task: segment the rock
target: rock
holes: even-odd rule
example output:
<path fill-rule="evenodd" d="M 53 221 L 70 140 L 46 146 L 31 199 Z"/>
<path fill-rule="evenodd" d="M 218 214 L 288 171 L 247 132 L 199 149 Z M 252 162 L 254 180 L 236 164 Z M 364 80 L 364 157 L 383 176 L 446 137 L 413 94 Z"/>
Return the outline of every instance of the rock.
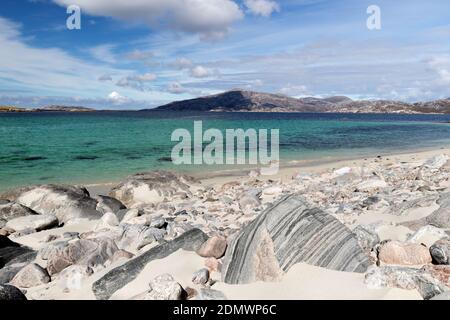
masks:
<path fill-rule="evenodd" d="M 447 237 L 447 235 L 444 230 L 438 228 L 431 225 L 427 225 L 423 227 L 422 227 L 408 237 L 407 242 L 418 243 L 420 243 L 421 238 L 432 239 L 436 239 L 436 241 Z"/>
<path fill-rule="evenodd" d="M 450 240 L 449 238 L 445 238 L 440 240 L 436 242 L 431 246 L 429 250 L 432 257 L 434 263 L 442 265 L 450 265 Z"/>
<path fill-rule="evenodd" d="M 108 238 L 102 238 L 98 239 L 81 239 L 75 242 L 69 244 L 63 249 L 52 252 L 48 258 L 47 265 L 47 269 L 50 275 L 53 275 L 61 271 L 71 265 L 84 265 L 93 268 L 97 266 L 102 266 L 114 256 L 115 252 L 119 250 L 114 241 Z"/>
<path fill-rule="evenodd" d="M 176 223 L 178 222 L 169 222 L 166 229 L 169 237 L 172 238 L 174 238 L 185 233 L 186 232 L 193 229 L 194 228 L 191 224 L 182 222 Z"/>
<path fill-rule="evenodd" d="M 64 269 L 59 275 L 59 281 L 62 282 L 64 291 L 80 290 L 82 287 L 82 282 L 95 272 L 89 267 L 77 265 L 73 265 Z"/>
<path fill-rule="evenodd" d="M 429 224 L 439 228 L 450 228 L 450 207 L 443 207 L 441 206 L 440 208 L 436 210 L 424 219 L 427 224 Z"/>
<path fill-rule="evenodd" d="M 51 280 L 47 270 L 35 263 L 31 263 L 19 271 L 12 280 L 11 284 L 17 287 L 24 288 L 29 288 L 37 286 L 48 283 Z"/>
<path fill-rule="evenodd" d="M 204 263 L 205 267 L 207 267 L 210 272 L 219 272 L 221 269 L 221 265 L 220 261 L 215 258 L 207 258 Z"/>
<path fill-rule="evenodd" d="M 0 236 L 0 269 L 9 264 L 29 261 L 30 259 L 34 259 L 36 252 L 29 248 L 21 245 L 12 241 L 6 236 Z"/>
<path fill-rule="evenodd" d="M 218 236 L 214 236 L 210 238 L 200 247 L 200 248 L 197 252 L 197 254 L 201 256 L 206 258 L 213 257 L 217 259 L 219 259 L 223 257 L 226 251 L 227 246 L 227 242 L 225 238 Z"/>
<path fill-rule="evenodd" d="M 94 228 L 94 230 L 100 230 L 105 228 L 108 229 L 112 227 L 115 227 L 119 225 L 119 221 L 117 217 L 114 213 L 110 212 L 106 212 L 101 218 Z"/>
<path fill-rule="evenodd" d="M 158 217 L 151 219 L 150 224 L 150 225 L 148 226 L 160 229 L 165 227 L 167 224 L 164 218 Z"/>
<path fill-rule="evenodd" d="M 58 226 L 58 219 L 53 215 L 42 214 L 44 215 L 32 215 L 15 218 L 7 222 L 6 227 L 10 228 L 16 231 L 19 231 L 28 229 L 32 229 L 38 231 L 49 229 Z"/>
<path fill-rule="evenodd" d="M 362 182 L 356 185 L 356 190 L 360 192 L 372 192 L 381 189 L 385 188 L 389 185 L 383 180 L 378 178 L 372 178 L 370 179 Z"/>
<path fill-rule="evenodd" d="M 386 264 L 409 265 L 422 265 L 433 262 L 428 248 L 423 245 L 419 244 L 411 243 L 404 243 L 397 241 L 388 241 L 380 246 L 378 250 L 378 257 L 379 261 Z"/>
<path fill-rule="evenodd" d="M 139 250 L 145 246 L 154 242 L 161 241 L 167 233 L 164 229 L 159 229 L 151 227 L 140 225 L 129 224 L 125 224 L 120 226 L 122 231 L 120 238 L 117 243 L 121 249 L 135 249 Z"/>
<path fill-rule="evenodd" d="M 363 250 L 370 252 L 380 241 L 378 234 L 366 227 L 362 225 L 358 225 L 353 231 L 354 235 L 355 234 L 359 244 Z"/>
<path fill-rule="evenodd" d="M 127 209 L 125 205 L 117 199 L 107 196 L 100 195 L 93 198 L 98 201 L 97 202 L 96 210 L 101 213 L 104 214 L 108 212 L 112 212 L 112 213 L 116 214 L 121 210 Z"/>
<path fill-rule="evenodd" d="M 53 256 L 56 252 L 60 252 L 61 251 L 68 245 L 68 241 L 67 240 L 63 240 L 61 241 L 55 241 L 48 244 L 44 246 L 40 249 L 38 253 L 39 257 L 43 260 L 47 260 L 49 257 Z"/>
<path fill-rule="evenodd" d="M 27 299 L 23 293 L 17 288 L 11 285 L 1 284 L 0 285 L 0 301 L 22 301 L 27 300 Z"/>
<path fill-rule="evenodd" d="M 450 266 L 446 265 L 427 265 L 422 268 L 422 270 L 430 274 L 436 279 L 440 281 L 442 283 L 450 287 L 450 281 L 449 283 L 450 275 Z"/>
<path fill-rule="evenodd" d="M 173 196 L 180 191 L 185 193 L 191 195 L 189 185 L 195 182 L 194 178 L 183 175 L 180 175 L 166 171 L 156 171 L 152 172 L 135 174 L 129 177 L 123 182 L 113 188 L 109 195 L 119 200 L 123 203 L 128 206 L 139 203 L 144 203 L 146 204 L 162 202 L 166 198 Z"/>
<path fill-rule="evenodd" d="M 21 217 L 32 215 L 37 215 L 37 213 L 31 209 L 22 205 L 18 203 L 6 201 L 2 201 L 4 202 L 0 202 L 0 228 L 3 228 L 9 220 Z"/>
<path fill-rule="evenodd" d="M 210 274 L 208 269 L 204 268 L 195 272 L 192 277 L 192 281 L 194 284 L 201 285 L 206 285 L 208 282 L 210 278 Z"/>
<path fill-rule="evenodd" d="M 360 247 L 354 234 L 334 217 L 317 208 L 309 208 L 304 199 L 295 194 L 285 197 L 262 213 L 253 221 L 235 235 L 226 252 L 222 273 L 223 281 L 230 284 L 248 283 L 256 281 L 271 281 L 276 280 L 294 264 L 301 262 L 335 270 L 353 272 L 364 272 L 370 264 L 368 258 Z"/>
<path fill-rule="evenodd" d="M 168 274 L 162 274 L 153 279 L 150 283 L 150 291 L 145 295 L 144 300 L 181 300 L 184 291 L 180 284 L 174 280 L 172 276 Z"/>
<path fill-rule="evenodd" d="M 437 170 L 444 166 L 447 162 L 449 158 L 447 155 L 443 154 L 439 155 L 437 155 L 429 159 L 425 162 L 423 166 L 426 168 Z"/>
<path fill-rule="evenodd" d="M 422 270 L 412 268 L 387 266 L 379 267 L 372 266 L 367 272 L 365 276 L 365 282 L 369 288 L 374 289 L 385 287 L 392 287 L 410 290 L 417 289 L 424 299 L 430 299 L 446 290 L 444 286 L 436 279 Z"/>
<path fill-rule="evenodd" d="M 137 209 L 134 208 L 134 209 L 121 210 L 120 213 L 124 215 L 123 216 L 120 220 L 120 216 L 119 219 L 120 223 L 126 224 L 127 223 L 133 219 L 142 215 L 143 213 L 141 210 Z"/>
<path fill-rule="evenodd" d="M 43 185 L 39 186 L 33 186 L 16 189 L 2 195 L 2 197 L 21 204 L 30 208 L 40 214 L 51 214 L 56 216 L 60 223 L 66 223 L 74 219 L 84 218 L 89 219 L 98 219 L 102 216 L 96 209 L 97 201 L 91 198 L 88 191 L 84 188 L 72 186 L 48 185 Z"/>
<path fill-rule="evenodd" d="M 349 167 L 345 167 L 338 169 L 333 172 L 333 175 L 338 176 L 340 176 L 351 173 L 352 171 L 353 170 Z"/>
<path fill-rule="evenodd" d="M 220 291 L 207 288 L 201 288 L 199 294 L 196 299 L 197 300 L 227 300 L 227 298 L 225 295 L 225 294 Z"/>
<path fill-rule="evenodd" d="M 245 194 L 241 196 L 238 201 L 240 209 L 244 211 L 251 210 L 261 205 L 261 201 L 259 197 L 259 196 L 251 194 Z"/>
<path fill-rule="evenodd" d="M 175 239 L 152 248 L 122 265 L 113 269 L 93 284 L 92 289 L 97 299 L 105 300 L 110 298 L 112 294 L 136 278 L 148 263 L 156 259 L 162 259 L 180 249 L 191 251 L 196 251 L 209 238 L 200 229 L 192 229 Z"/>
<path fill-rule="evenodd" d="M 264 195 L 269 196 L 276 196 L 280 195 L 283 191 L 283 188 L 279 186 L 274 186 L 266 188 L 262 191 L 263 196 Z"/>

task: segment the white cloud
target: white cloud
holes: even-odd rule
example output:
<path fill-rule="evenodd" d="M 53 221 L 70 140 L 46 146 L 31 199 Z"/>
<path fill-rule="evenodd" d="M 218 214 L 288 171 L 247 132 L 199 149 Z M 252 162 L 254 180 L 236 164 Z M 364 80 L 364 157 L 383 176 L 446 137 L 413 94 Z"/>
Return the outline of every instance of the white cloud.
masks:
<path fill-rule="evenodd" d="M 168 90 L 168 92 L 175 94 L 181 94 L 187 92 L 187 89 L 183 87 L 180 83 L 176 82 L 172 82 L 174 83 L 170 83 L 167 90 Z"/>
<path fill-rule="evenodd" d="M 97 79 L 102 82 L 107 81 L 112 81 L 112 76 L 108 74 L 103 74 L 105 75 L 102 75 Z"/>
<path fill-rule="evenodd" d="M 213 75 L 213 71 L 200 65 L 199 65 L 197 66 L 196 66 L 190 70 L 190 74 L 192 77 L 199 78 L 205 78 L 210 76 Z"/>
<path fill-rule="evenodd" d="M 154 58 L 155 54 L 151 51 L 145 51 L 137 50 L 137 49 L 127 54 L 126 57 L 131 60 L 143 61 L 148 60 Z"/>
<path fill-rule="evenodd" d="M 118 104 L 123 104 L 128 102 L 129 100 L 127 97 L 123 96 L 117 92 L 115 90 L 108 95 L 108 99 L 113 103 Z"/>
<path fill-rule="evenodd" d="M 82 9 L 82 11 L 92 15 L 101 16 L 106 16 L 128 21 L 146 23 L 152 27 L 169 28 L 174 30 L 199 34 L 206 38 L 212 35 L 222 34 L 226 34 L 233 23 L 243 18 L 244 15 L 237 4 L 231 0 L 132 0 L 122 1 L 100 0 L 52 0 L 56 3 L 64 6 L 71 5 L 79 5 Z"/>
<path fill-rule="evenodd" d="M 193 62 L 189 59 L 182 57 L 175 60 L 175 61 L 171 63 L 171 67 L 172 66 L 176 68 L 182 70 L 180 69 L 185 69 L 190 68 L 193 66 Z"/>
<path fill-rule="evenodd" d="M 244 3 L 250 12 L 256 15 L 264 16 L 265 17 L 269 17 L 272 13 L 280 11 L 280 7 L 277 2 L 270 0 L 245 0 Z"/>
<path fill-rule="evenodd" d="M 447 57 L 441 56 L 437 56 L 432 58 L 428 61 L 428 63 L 432 70 L 436 72 L 439 76 L 440 77 L 440 81 L 447 84 L 450 84 L 450 59 Z"/>
<path fill-rule="evenodd" d="M 294 85 L 288 84 L 287 86 L 280 89 L 279 92 L 280 93 L 289 96 L 298 97 L 310 94 L 306 86 L 302 85 Z"/>
<path fill-rule="evenodd" d="M 145 83 L 153 81 L 157 79 L 156 75 L 152 73 L 145 73 L 147 74 L 139 75 L 132 75 L 121 78 L 116 84 L 118 86 L 126 88 L 132 88 L 137 90 L 144 91 L 146 90 Z"/>
<path fill-rule="evenodd" d="M 91 56 L 100 61 L 102 61 L 108 63 L 113 64 L 117 62 L 116 58 L 113 52 L 114 47 L 116 46 L 109 44 L 104 44 L 95 47 L 89 48 L 88 51 L 91 55 Z"/>

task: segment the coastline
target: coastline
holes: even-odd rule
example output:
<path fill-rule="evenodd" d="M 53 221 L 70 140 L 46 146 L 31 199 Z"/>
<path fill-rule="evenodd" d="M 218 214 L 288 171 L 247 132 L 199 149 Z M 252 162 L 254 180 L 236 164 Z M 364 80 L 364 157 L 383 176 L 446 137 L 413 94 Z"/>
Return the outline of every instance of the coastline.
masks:
<path fill-rule="evenodd" d="M 436 147 L 438 146 L 431 147 L 412 150 L 406 150 L 398 152 L 375 152 L 371 155 L 351 157 L 331 157 L 328 159 L 294 160 L 290 160 L 282 162 L 278 173 L 274 175 L 264 176 L 259 176 L 259 179 L 268 180 L 281 179 L 281 181 L 290 180 L 294 174 L 301 172 L 318 173 L 350 166 L 359 166 L 374 160 L 378 160 L 385 164 L 391 163 L 394 161 L 400 162 L 409 161 L 419 161 L 440 154 L 446 154 L 450 155 L 450 146 Z M 256 167 L 246 167 L 246 168 L 223 170 L 212 170 L 202 171 L 201 169 L 189 171 L 179 171 L 194 177 L 206 185 L 212 185 L 222 184 L 233 180 L 239 178 L 247 177 L 250 171 L 259 169 Z M 88 183 L 84 185 L 92 195 L 107 194 L 116 185 L 121 181 L 112 181 L 110 182 Z"/>

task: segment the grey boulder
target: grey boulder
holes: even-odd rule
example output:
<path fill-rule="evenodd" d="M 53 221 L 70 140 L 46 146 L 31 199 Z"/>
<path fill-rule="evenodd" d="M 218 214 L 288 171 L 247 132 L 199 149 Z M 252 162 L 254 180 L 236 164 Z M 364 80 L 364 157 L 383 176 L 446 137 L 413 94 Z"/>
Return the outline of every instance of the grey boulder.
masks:
<path fill-rule="evenodd" d="M 317 208 L 310 208 L 299 195 L 291 195 L 285 197 L 264 211 L 252 222 L 235 235 L 228 247 L 224 260 L 222 271 L 222 280 L 226 283 L 234 284 L 249 283 L 257 281 L 276 281 L 296 263 L 303 262 L 313 265 L 340 271 L 357 272 L 365 272 L 370 264 L 368 258 L 359 245 L 355 235 L 345 226 L 332 216 Z"/>
<path fill-rule="evenodd" d="M 74 219 L 84 218 L 89 219 L 98 219 L 103 215 L 96 210 L 97 205 L 97 201 L 91 198 L 88 191 L 85 188 L 73 186 L 51 185 L 40 185 L 16 189 L 3 194 L 2 197 L 11 201 L 14 201 L 30 208 L 40 214 L 48 214 L 55 215 L 58 219 L 60 223 L 66 223 Z"/>
<path fill-rule="evenodd" d="M 0 301 L 20 301 L 27 300 L 27 299 L 23 293 L 17 288 L 11 285 L 1 284 L 0 285 Z"/>
<path fill-rule="evenodd" d="M 29 288 L 37 286 L 48 283 L 51 280 L 47 270 L 35 263 L 31 263 L 20 270 L 11 281 L 11 284 L 17 287 L 24 288 Z"/>
<path fill-rule="evenodd" d="M 429 249 L 434 263 L 442 265 L 450 265 L 450 238 L 447 238 L 436 241 Z"/>

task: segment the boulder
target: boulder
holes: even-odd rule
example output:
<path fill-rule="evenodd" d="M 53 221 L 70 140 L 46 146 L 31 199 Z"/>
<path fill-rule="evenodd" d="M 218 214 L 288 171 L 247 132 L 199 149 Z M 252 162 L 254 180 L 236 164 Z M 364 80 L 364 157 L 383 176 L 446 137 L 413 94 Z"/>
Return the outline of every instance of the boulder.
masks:
<path fill-rule="evenodd" d="M 206 285 L 208 282 L 210 278 L 210 274 L 208 269 L 204 268 L 202 268 L 194 273 L 192 277 L 192 281 L 194 284 L 201 285 Z"/>
<path fill-rule="evenodd" d="M 211 272 L 220 272 L 222 267 L 221 263 L 218 259 L 214 258 L 207 258 L 206 260 L 205 258 L 204 266 Z"/>
<path fill-rule="evenodd" d="M 236 234 L 227 249 L 222 270 L 222 278 L 224 282 L 232 284 L 247 283 L 258 281 L 272 281 L 277 280 L 296 263 L 303 262 L 313 265 L 340 271 L 357 272 L 365 272 L 370 264 L 368 258 L 359 245 L 355 235 L 344 225 L 332 216 L 317 208 L 311 208 L 301 196 L 291 195 L 285 197 L 261 213 L 257 218 Z"/>
<path fill-rule="evenodd" d="M 155 171 L 153 172 L 135 174 L 129 177 L 111 190 L 110 196 L 119 200 L 127 206 L 131 206 L 135 204 L 142 203 L 148 204 L 161 202 L 166 198 L 172 197 L 179 192 L 183 192 L 189 195 L 192 195 L 188 186 L 196 181 L 192 177 L 181 175 L 166 171 Z"/>
<path fill-rule="evenodd" d="M 29 229 L 34 229 L 32 230 L 40 231 L 52 228 L 58 226 L 58 220 L 56 216 L 49 214 L 44 214 L 42 215 L 32 215 L 15 218 L 7 222 L 6 227 L 7 227 L 13 230 L 18 231 Z"/>
<path fill-rule="evenodd" d="M 387 266 L 378 267 L 372 266 L 367 272 L 365 276 L 365 282 L 369 288 L 376 289 L 386 287 L 392 287 L 410 290 L 417 289 L 424 299 L 430 299 L 442 293 L 446 290 L 443 284 L 423 270 L 405 267 Z"/>
<path fill-rule="evenodd" d="M 48 283 L 51 280 L 47 270 L 35 263 L 31 263 L 20 270 L 11 281 L 11 284 L 17 287 L 24 288 L 29 288 L 37 286 Z"/>
<path fill-rule="evenodd" d="M 397 241 L 389 241 L 382 244 L 378 249 L 378 257 L 379 261 L 386 264 L 407 265 L 422 265 L 427 264 L 433 262 L 428 248 L 422 244 L 410 243 L 404 243 Z"/>
<path fill-rule="evenodd" d="M 22 301 L 27 300 L 27 299 L 23 293 L 17 288 L 11 285 L 1 284 L 0 285 L 0 301 Z"/>
<path fill-rule="evenodd" d="M 101 213 L 104 214 L 108 212 L 112 212 L 112 213 L 116 214 L 122 210 L 126 209 L 126 207 L 123 203 L 116 199 L 111 197 L 102 195 L 99 195 L 93 198 L 97 201 L 97 203 L 96 210 Z"/>
<path fill-rule="evenodd" d="M 16 218 L 32 215 L 36 215 L 37 213 L 31 209 L 22 205 L 18 203 L 6 201 L 2 201 L 1 203 L 0 201 L 0 228 L 3 228 L 9 220 Z"/>
<path fill-rule="evenodd" d="M 117 241 L 118 246 L 122 249 L 128 250 L 126 249 L 138 250 L 149 244 L 154 242 L 161 241 L 167 233 L 166 230 L 162 229 L 155 228 L 142 225 L 124 224 L 119 227 L 122 229 L 121 235 Z"/>
<path fill-rule="evenodd" d="M 223 293 L 220 291 L 207 288 L 201 288 L 199 293 L 197 297 L 196 296 L 196 300 L 227 300 L 227 298 L 224 293 Z"/>
<path fill-rule="evenodd" d="M 36 255 L 36 252 L 29 248 L 21 245 L 10 240 L 8 237 L 0 235 L 0 269 L 9 264 L 25 262 L 34 259 Z"/>
<path fill-rule="evenodd" d="M 354 235 L 355 234 L 359 244 L 364 251 L 370 252 L 380 241 L 379 235 L 369 228 L 362 225 L 358 225 L 353 231 Z"/>
<path fill-rule="evenodd" d="M 151 281 L 149 285 L 151 290 L 143 297 L 143 300 L 181 300 L 183 296 L 184 291 L 181 285 L 177 282 L 174 279 L 171 275 L 167 274 L 163 274 L 158 276 Z"/>
<path fill-rule="evenodd" d="M 442 154 L 441 155 L 437 155 L 429 159 L 424 163 L 423 167 L 435 170 L 439 169 L 445 165 L 449 159 L 448 155 Z"/>
<path fill-rule="evenodd" d="M 97 239 L 81 239 L 75 242 L 69 244 L 61 250 L 54 250 L 49 256 L 47 262 L 47 269 L 50 275 L 53 275 L 72 265 L 81 265 L 93 268 L 97 266 L 102 266 L 107 262 L 111 260 L 118 248 L 112 239 L 106 238 L 99 238 Z"/>
<path fill-rule="evenodd" d="M 219 259 L 223 257 L 226 251 L 227 246 L 227 242 L 225 238 L 218 236 L 214 236 L 210 238 L 198 249 L 197 254 L 201 256 L 206 258 L 213 257 L 217 259 Z"/>
<path fill-rule="evenodd" d="M 430 274 L 436 279 L 438 280 L 442 283 L 450 287 L 450 266 L 446 265 L 427 265 L 422 268 L 422 270 Z"/>
<path fill-rule="evenodd" d="M 430 253 L 432 257 L 434 263 L 442 265 L 450 265 L 450 238 L 447 238 L 436 241 L 430 248 Z"/>
<path fill-rule="evenodd" d="M 166 257 L 180 249 L 191 251 L 196 251 L 209 238 L 200 229 L 192 229 L 175 239 L 152 248 L 138 256 L 132 259 L 120 266 L 113 269 L 95 282 L 93 284 L 92 289 L 97 299 L 106 300 L 110 298 L 112 294 L 136 278 L 149 262 Z"/>
<path fill-rule="evenodd" d="M 114 213 L 110 212 L 106 212 L 101 218 L 98 222 L 94 228 L 94 230 L 100 230 L 105 228 L 107 229 L 118 226 L 119 225 L 119 221 L 117 217 Z"/>
<path fill-rule="evenodd" d="M 356 190 L 360 192 L 372 192 L 381 189 L 385 188 L 389 185 L 383 180 L 379 178 L 371 178 L 356 185 Z"/>
<path fill-rule="evenodd" d="M 66 223 L 74 219 L 84 218 L 91 219 L 98 219 L 102 216 L 96 209 L 97 201 L 91 198 L 88 191 L 85 188 L 72 186 L 50 185 L 42 185 L 38 186 L 32 186 L 13 190 L 2 195 L 2 197 L 21 204 L 31 209 L 40 214 L 56 215 L 60 223 Z"/>

